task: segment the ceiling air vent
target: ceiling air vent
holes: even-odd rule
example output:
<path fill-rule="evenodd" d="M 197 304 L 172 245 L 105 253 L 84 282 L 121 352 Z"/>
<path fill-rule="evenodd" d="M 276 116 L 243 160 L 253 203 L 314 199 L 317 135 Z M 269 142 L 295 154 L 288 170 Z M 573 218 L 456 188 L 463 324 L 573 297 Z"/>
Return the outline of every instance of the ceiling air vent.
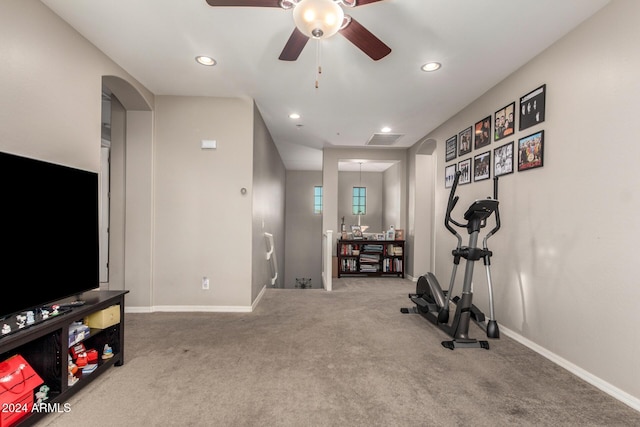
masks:
<path fill-rule="evenodd" d="M 402 134 L 380 133 L 376 133 L 367 141 L 366 145 L 375 146 L 390 146 L 394 144 L 404 135 Z"/>

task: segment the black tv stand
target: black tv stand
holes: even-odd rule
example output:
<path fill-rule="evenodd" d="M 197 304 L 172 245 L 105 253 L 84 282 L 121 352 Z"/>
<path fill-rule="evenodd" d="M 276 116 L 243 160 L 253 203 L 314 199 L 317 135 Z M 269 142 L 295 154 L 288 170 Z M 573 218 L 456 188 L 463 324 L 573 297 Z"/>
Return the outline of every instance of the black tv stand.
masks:
<path fill-rule="evenodd" d="M 13 332 L 0 339 L 0 362 L 16 354 L 21 354 L 50 388 L 47 403 L 63 403 L 112 366 L 121 366 L 124 362 L 124 323 L 125 295 L 130 291 L 90 291 L 82 294 L 81 299 L 85 304 L 66 308 L 64 315 L 52 317 L 35 325 Z M 101 354 L 106 343 L 112 348 L 113 357 L 105 359 L 98 357 L 98 367 L 92 373 L 80 375 L 78 380 L 72 385 L 68 382 L 68 369 L 67 356 L 69 349 L 69 326 L 75 322 L 80 321 L 91 314 L 115 305 L 119 305 L 120 323 L 101 329 L 91 329 L 90 334 L 81 341 L 88 348 L 94 348 Z M 47 412 L 31 412 L 16 424 L 20 426 L 32 425 L 46 416 Z M 63 300 L 58 305 L 63 305 Z"/>
<path fill-rule="evenodd" d="M 78 307 L 82 306 L 86 304 L 86 301 L 81 299 L 77 299 L 77 300 L 72 301 L 59 304 L 58 303 L 59 307 L 66 308 L 71 308 Z"/>

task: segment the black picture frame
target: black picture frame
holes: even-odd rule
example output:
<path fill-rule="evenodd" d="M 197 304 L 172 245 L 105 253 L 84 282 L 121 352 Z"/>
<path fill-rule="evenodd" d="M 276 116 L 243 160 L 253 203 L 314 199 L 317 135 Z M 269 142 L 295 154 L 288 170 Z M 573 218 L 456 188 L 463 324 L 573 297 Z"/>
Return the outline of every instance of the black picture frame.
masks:
<path fill-rule="evenodd" d="M 519 172 L 536 168 L 542 167 L 544 163 L 544 130 L 541 130 L 518 140 L 518 170 Z"/>
<path fill-rule="evenodd" d="M 451 188 L 455 179 L 455 175 L 457 171 L 457 163 L 456 165 L 455 163 L 445 167 L 445 188 Z"/>
<path fill-rule="evenodd" d="M 454 160 L 457 156 L 457 135 L 455 135 L 446 140 L 446 161 Z"/>
<path fill-rule="evenodd" d="M 490 178 L 491 162 L 491 151 L 486 151 L 486 152 L 478 154 L 474 156 L 474 182 L 485 180 Z"/>
<path fill-rule="evenodd" d="M 458 156 L 462 156 L 471 152 L 472 148 L 473 140 L 473 127 L 469 125 L 469 127 L 460 132 L 459 131 L 458 139 L 459 143 L 458 144 Z"/>
<path fill-rule="evenodd" d="M 514 141 L 511 141 L 494 149 L 493 161 L 494 167 L 494 176 L 498 177 L 501 176 L 513 173 L 514 171 L 513 153 Z"/>
<path fill-rule="evenodd" d="M 471 158 L 468 158 L 459 162 L 458 163 L 458 169 L 461 173 L 460 178 L 458 184 L 460 185 L 467 184 L 471 182 L 471 173 L 472 175 L 471 166 Z"/>
<path fill-rule="evenodd" d="M 543 84 L 520 98 L 519 105 L 519 130 L 521 131 L 545 121 L 546 99 L 546 84 Z"/>
<path fill-rule="evenodd" d="M 494 113 L 494 141 L 498 141 L 514 135 L 515 129 L 515 101 L 514 101 L 500 109 Z"/>
<path fill-rule="evenodd" d="M 488 116 L 483 119 L 475 123 L 474 130 L 474 149 L 478 149 L 488 145 L 491 143 L 491 116 Z"/>

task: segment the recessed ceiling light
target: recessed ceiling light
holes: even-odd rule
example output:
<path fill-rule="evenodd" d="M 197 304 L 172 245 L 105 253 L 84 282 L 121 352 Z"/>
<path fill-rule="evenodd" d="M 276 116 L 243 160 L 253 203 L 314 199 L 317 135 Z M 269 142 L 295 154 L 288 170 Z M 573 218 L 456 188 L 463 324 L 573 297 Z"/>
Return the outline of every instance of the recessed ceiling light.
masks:
<path fill-rule="evenodd" d="M 300 118 L 300 114 L 296 113 L 291 113 L 289 116 L 290 119 L 298 119 Z"/>
<path fill-rule="evenodd" d="M 441 68 L 441 64 L 437 62 L 430 62 L 423 65 L 422 65 L 421 69 L 426 72 L 429 72 L 439 70 L 437 69 Z"/>
<path fill-rule="evenodd" d="M 381 130 L 381 132 L 386 133 L 390 132 L 391 130 L 391 128 L 387 126 L 383 127 Z"/>
<path fill-rule="evenodd" d="M 212 58 L 207 56 L 196 56 L 195 60 L 200 64 L 203 65 L 208 66 L 212 66 L 216 65 L 216 61 Z"/>

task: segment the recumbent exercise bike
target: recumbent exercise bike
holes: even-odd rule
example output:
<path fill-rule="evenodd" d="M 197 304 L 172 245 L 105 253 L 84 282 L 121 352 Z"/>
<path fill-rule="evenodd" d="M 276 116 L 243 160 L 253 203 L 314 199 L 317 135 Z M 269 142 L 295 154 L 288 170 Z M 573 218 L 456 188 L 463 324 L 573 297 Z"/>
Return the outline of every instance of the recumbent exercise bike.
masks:
<path fill-rule="evenodd" d="M 452 350 L 456 348 L 480 348 L 489 349 L 489 341 L 480 341 L 469 337 L 469 324 L 472 319 L 485 331 L 488 338 L 499 338 L 499 328 L 495 319 L 490 264 L 492 253 L 487 246 L 487 240 L 500 229 L 500 219 L 498 207 L 498 178 L 494 177 L 494 197 L 474 201 L 463 216 L 467 224 L 459 223 L 450 216 L 458 200 L 455 194 L 461 173 L 459 170 L 455 176 L 447 206 L 445 218 L 445 228 L 457 237 L 458 244 L 452 252 L 454 262 L 448 290 L 443 292 L 434 274 L 429 272 L 417 279 L 416 294 L 409 294 L 409 298 L 415 305 L 414 309 L 402 308 L 401 313 L 419 313 L 454 339 L 441 342 L 444 347 Z M 489 296 L 490 318 L 485 322 L 485 315 L 472 303 L 473 291 L 472 287 L 474 264 L 481 259 L 485 262 Z M 463 283 L 462 296 L 451 298 L 458 266 L 462 257 L 466 260 L 465 273 Z M 479 231 L 486 226 L 487 220 L 493 213 L 495 217 L 495 227 L 483 238 L 483 248 L 478 248 Z M 462 237 L 452 225 L 467 229 L 469 236 L 468 246 L 462 246 Z M 455 304 L 455 313 L 450 319 L 450 307 Z"/>

